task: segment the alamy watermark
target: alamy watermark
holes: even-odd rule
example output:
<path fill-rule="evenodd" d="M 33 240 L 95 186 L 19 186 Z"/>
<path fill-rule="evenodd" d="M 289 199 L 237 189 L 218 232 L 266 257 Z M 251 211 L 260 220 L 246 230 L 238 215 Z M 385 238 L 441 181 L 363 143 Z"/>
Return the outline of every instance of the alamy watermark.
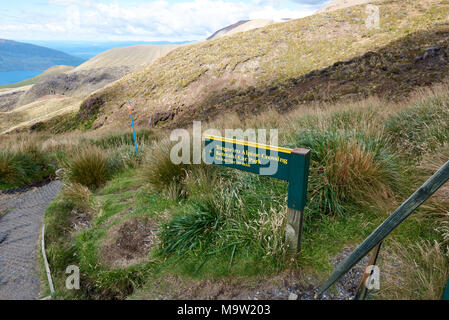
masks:
<path fill-rule="evenodd" d="M 370 5 L 367 5 L 365 9 L 365 13 L 367 14 L 367 18 L 365 20 L 365 24 L 367 29 L 379 29 L 380 27 L 380 10 L 378 6 L 369 4 Z"/>
<path fill-rule="evenodd" d="M 278 129 L 256 129 L 252 128 L 244 130 L 240 128 L 236 129 L 224 129 L 224 135 L 219 129 L 209 129 L 202 131 L 201 121 L 193 121 L 192 136 L 188 130 L 184 129 L 176 129 L 171 132 L 170 140 L 177 143 L 171 149 L 170 154 L 170 158 L 173 164 L 201 164 L 202 162 L 211 164 L 211 162 L 207 162 L 206 150 L 203 146 L 207 136 L 215 136 L 227 138 L 222 143 L 220 149 L 224 154 L 228 152 L 232 152 L 232 157 L 213 157 L 212 164 L 236 163 L 234 162 L 248 163 L 250 154 L 257 154 L 257 159 L 255 164 L 260 165 L 260 175 L 274 175 L 278 169 L 278 161 L 271 161 L 278 158 L 278 153 L 275 149 L 271 149 L 268 155 L 267 149 L 258 146 L 268 145 L 273 146 L 278 146 Z M 235 145 L 231 140 L 237 140 L 250 142 L 253 143 L 246 146 L 239 144 Z"/>
<path fill-rule="evenodd" d="M 369 290 L 380 290 L 380 270 L 378 266 L 375 265 L 371 265 L 366 268 L 365 273 L 365 274 L 369 274 L 365 281 L 365 287 Z"/>
<path fill-rule="evenodd" d="M 65 273 L 69 275 L 66 279 L 65 286 L 66 284 L 66 289 L 71 290 L 79 290 L 80 288 L 80 272 L 79 267 L 74 265 L 71 265 L 66 268 Z"/>

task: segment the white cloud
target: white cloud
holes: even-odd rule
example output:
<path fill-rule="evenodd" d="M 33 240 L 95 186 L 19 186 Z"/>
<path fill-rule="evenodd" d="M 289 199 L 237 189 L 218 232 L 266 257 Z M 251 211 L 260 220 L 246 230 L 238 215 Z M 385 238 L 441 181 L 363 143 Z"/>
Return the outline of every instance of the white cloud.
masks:
<path fill-rule="evenodd" d="M 44 24 L 39 23 L 43 16 L 35 17 L 31 14 L 17 22 L 17 34 L 22 33 L 21 39 L 27 38 L 25 33 L 36 39 L 67 39 L 68 35 L 71 39 L 88 40 L 169 40 L 174 41 L 203 39 L 220 28 L 241 20 L 258 18 L 278 20 L 285 18 L 299 18 L 313 13 L 316 7 L 308 5 L 296 5 L 294 9 L 285 5 L 288 1 L 280 0 L 227 1 L 221 0 L 186 0 L 182 2 L 154 1 L 135 3 L 129 1 L 105 3 L 85 0 L 50 0 L 49 4 L 60 9 L 61 14 L 46 15 Z M 10 22 L 0 26 L 0 37 L 14 29 Z"/>

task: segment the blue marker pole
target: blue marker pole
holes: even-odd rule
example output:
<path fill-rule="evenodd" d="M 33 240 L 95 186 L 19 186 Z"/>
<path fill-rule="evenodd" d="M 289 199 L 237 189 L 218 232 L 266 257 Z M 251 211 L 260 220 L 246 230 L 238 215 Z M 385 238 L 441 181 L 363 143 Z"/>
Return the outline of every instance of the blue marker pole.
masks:
<path fill-rule="evenodd" d="M 134 139 L 136 152 L 138 152 L 138 149 L 136 137 L 135 130 L 133 122 L 132 109 L 132 107 L 129 101 L 128 103 L 128 107 L 130 114 L 131 122 L 133 131 L 133 135 Z"/>

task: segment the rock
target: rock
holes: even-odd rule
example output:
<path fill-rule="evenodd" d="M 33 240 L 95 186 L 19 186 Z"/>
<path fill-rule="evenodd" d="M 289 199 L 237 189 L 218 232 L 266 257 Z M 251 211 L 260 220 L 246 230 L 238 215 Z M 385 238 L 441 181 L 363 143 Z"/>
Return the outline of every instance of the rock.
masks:
<path fill-rule="evenodd" d="M 44 123 L 42 122 L 38 122 L 34 124 L 30 127 L 30 130 L 31 132 L 39 129 Z"/>
<path fill-rule="evenodd" d="M 416 57 L 415 55 L 414 62 L 415 63 L 416 63 L 422 60 L 423 60 L 423 56 L 417 55 Z"/>
<path fill-rule="evenodd" d="M 400 64 L 399 66 L 398 64 L 396 68 L 400 71 L 403 72 L 410 70 L 412 67 L 412 65 L 408 64 Z"/>
<path fill-rule="evenodd" d="M 162 121 L 173 120 L 175 113 L 173 112 L 157 112 L 156 114 L 152 116 L 153 126 L 155 126 L 158 122 Z"/>
<path fill-rule="evenodd" d="M 298 295 L 293 293 L 290 293 L 289 298 L 288 296 L 288 300 L 298 300 Z"/>
<path fill-rule="evenodd" d="M 432 47 L 426 48 L 426 51 L 435 51 L 433 52 L 441 51 L 442 49 L 442 47 L 440 46 L 434 46 Z"/>
<path fill-rule="evenodd" d="M 427 48 L 425 54 L 424 52 L 423 58 L 424 60 L 430 57 L 434 57 L 443 54 L 443 51 L 441 46 L 435 46 Z"/>

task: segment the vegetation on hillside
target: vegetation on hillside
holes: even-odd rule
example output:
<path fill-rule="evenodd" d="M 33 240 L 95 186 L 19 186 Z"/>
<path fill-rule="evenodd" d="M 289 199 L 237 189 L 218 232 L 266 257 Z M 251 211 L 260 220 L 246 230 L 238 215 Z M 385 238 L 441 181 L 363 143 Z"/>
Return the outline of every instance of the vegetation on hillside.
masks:
<path fill-rule="evenodd" d="M 281 118 L 274 110 L 246 120 L 230 115 L 226 121 L 208 123 L 209 127 L 280 128 L 280 145 L 310 147 L 313 151 L 301 255 L 293 256 L 287 252 L 283 235 L 285 223 L 287 185 L 283 182 L 230 169 L 202 165 L 178 167 L 170 162 L 166 133 L 158 130 L 139 141 L 139 156 L 133 149 L 132 141 L 123 135 L 108 134 L 94 139 L 87 133 L 69 140 L 75 145 L 63 146 L 56 141 L 64 141 L 64 135 L 52 139 L 54 148 L 68 155 L 65 161 L 76 161 L 84 156 L 69 157 L 70 151 L 94 145 L 85 149 L 90 158 L 97 158 L 95 148 L 103 148 L 102 165 L 124 161 L 128 165 L 119 165 L 106 176 L 107 183 L 88 189 L 90 179 L 74 178 L 66 166 L 67 188 L 46 212 L 48 257 L 55 278 L 57 296 L 67 298 L 138 298 L 195 298 L 193 287 L 199 288 L 207 283 L 222 283 L 228 279 L 240 279 L 248 289 L 270 280 L 273 275 L 293 272 L 298 274 L 297 281 L 307 286 L 317 286 L 332 269 L 332 258 L 344 248 L 358 243 L 388 216 L 427 177 L 446 160 L 447 146 L 444 141 L 435 139 L 435 135 L 449 135 L 449 128 L 442 126 L 434 127 L 433 109 L 437 108 L 440 119 L 447 117 L 449 101 L 447 85 L 416 94 L 409 102 L 395 103 L 373 98 L 349 105 L 321 105 L 297 110 Z M 381 281 L 381 290 L 373 298 L 439 299 L 443 288 L 449 264 L 447 218 L 448 200 L 443 190 L 413 215 L 387 239 L 380 255 L 380 264 L 384 277 Z M 65 268 L 69 264 L 79 265 L 81 272 L 81 290 L 77 292 L 64 290 Z M 417 142 L 420 152 L 410 153 L 406 146 Z M 420 117 L 422 126 L 414 126 L 417 115 L 428 115 Z M 417 261 L 412 273 L 408 266 L 409 261 Z M 82 162 L 84 166 L 96 171 L 97 166 Z M 401 290 L 393 284 L 401 280 Z M 392 258 L 399 267 L 391 268 Z"/>
<path fill-rule="evenodd" d="M 207 298 L 220 298 L 228 287 L 250 290 L 275 281 L 282 287 L 285 274 L 289 274 L 304 288 L 317 287 L 333 268 L 334 259 L 343 249 L 352 248 L 369 234 L 404 200 L 448 158 L 449 85 L 443 84 L 420 90 L 415 89 L 447 80 L 449 50 L 448 1 L 433 0 L 417 1 L 376 1 L 381 13 L 380 29 L 366 29 L 364 5 L 312 16 L 174 50 L 166 56 L 89 97 L 75 113 L 35 126 L 34 148 L 49 165 L 54 158 L 63 170 L 64 189 L 45 214 L 47 255 L 54 278 L 57 298 L 123 299 L 128 298 L 168 299 L 173 298 L 189 299 L 201 297 L 201 288 L 215 284 Z M 280 146 L 311 148 L 311 160 L 308 195 L 301 254 L 288 253 L 284 238 L 287 186 L 285 182 L 221 167 L 202 165 L 174 165 L 170 159 L 169 133 L 164 127 L 175 124 L 187 127 L 192 119 L 207 119 L 202 128 L 277 128 Z M 448 188 L 444 187 L 387 238 L 380 255 L 381 289 L 371 298 L 422 299 L 440 299 L 449 271 Z M 166 117 L 153 130 L 138 129 L 138 153 L 134 149 L 132 132 L 116 129 L 130 117 L 124 103 L 133 100 L 136 123 L 145 124 L 152 113 L 163 112 Z M 0 169 L 9 177 L 15 154 L 23 152 L 7 144 L 25 137 L 13 135 L 0 141 L 7 153 L 0 155 Z M 67 265 L 77 265 L 81 272 L 81 291 L 65 290 Z"/>
<path fill-rule="evenodd" d="M 177 48 L 161 59 L 127 76 L 100 92 L 104 99 L 103 115 L 96 120 L 96 126 L 106 126 L 123 122 L 125 111 L 119 106 L 130 99 L 134 102 L 137 122 L 143 124 L 158 112 L 170 112 L 173 116 L 170 125 L 188 125 L 192 119 L 207 120 L 232 111 L 244 115 L 249 115 L 273 108 L 283 113 L 313 101 L 335 102 L 339 99 L 358 100 L 374 94 L 383 97 L 399 99 L 408 94 L 416 88 L 441 81 L 447 71 L 447 51 L 449 30 L 446 20 L 449 8 L 445 1 L 436 0 L 416 1 L 375 1 L 380 9 L 380 27 L 368 29 L 364 23 L 367 16 L 364 5 L 323 13 L 238 34 L 228 37 Z"/>

